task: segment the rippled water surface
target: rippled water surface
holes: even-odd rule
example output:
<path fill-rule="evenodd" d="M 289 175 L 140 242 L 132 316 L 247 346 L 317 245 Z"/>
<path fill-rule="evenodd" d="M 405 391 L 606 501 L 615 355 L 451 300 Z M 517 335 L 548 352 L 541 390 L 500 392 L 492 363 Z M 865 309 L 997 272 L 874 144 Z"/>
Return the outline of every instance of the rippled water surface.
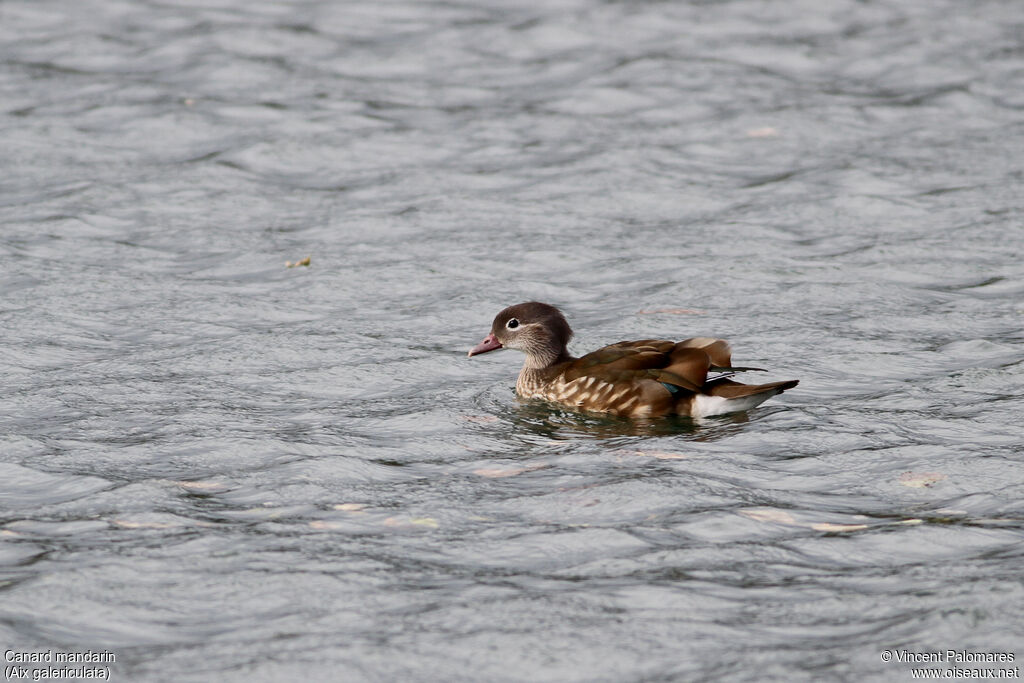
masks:
<path fill-rule="evenodd" d="M 6 0 L 0 4 L 0 445 L 0 645 L 7 651 L 112 651 L 115 681 L 422 680 L 552 681 L 785 680 L 910 680 L 910 664 L 881 661 L 883 650 L 1013 652 L 1024 658 L 1024 361 L 1024 11 L 1017 0 L 625 2 L 371 2 L 200 0 Z M 800 378 L 801 386 L 744 415 L 629 424 L 519 402 L 511 392 L 521 356 L 510 351 L 466 359 L 502 306 L 534 298 L 560 305 L 574 325 L 576 354 L 622 339 L 714 335 L 732 340 L 736 361 L 771 368 L 770 379 Z"/>

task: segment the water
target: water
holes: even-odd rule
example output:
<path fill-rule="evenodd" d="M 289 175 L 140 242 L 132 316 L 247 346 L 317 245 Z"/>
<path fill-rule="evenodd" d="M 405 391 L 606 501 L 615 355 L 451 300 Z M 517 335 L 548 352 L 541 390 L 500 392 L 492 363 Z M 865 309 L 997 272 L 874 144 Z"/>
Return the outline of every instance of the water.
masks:
<path fill-rule="evenodd" d="M 114 681 L 423 680 L 566 681 L 689 680 L 909 680 L 911 664 L 881 661 L 883 650 L 1013 652 L 1021 663 L 1024 535 L 1024 241 L 1020 161 L 1024 152 L 1024 17 L 1017 2 L 595 2 L 526 3 L 11 0 L 0 5 L 0 370 L 4 379 L 0 461 L 0 642 L 5 651 L 111 651 Z M 513 351 L 465 359 L 501 307 L 531 298 L 560 305 L 576 329 L 576 354 L 622 339 L 714 335 L 732 340 L 737 362 L 771 368 L 770 379 L 800 378 L 800 387 L 746 414 L 695 424 L 682 420 L 630 424 L 519 403 L 511 392 L 520 359 Z"/>

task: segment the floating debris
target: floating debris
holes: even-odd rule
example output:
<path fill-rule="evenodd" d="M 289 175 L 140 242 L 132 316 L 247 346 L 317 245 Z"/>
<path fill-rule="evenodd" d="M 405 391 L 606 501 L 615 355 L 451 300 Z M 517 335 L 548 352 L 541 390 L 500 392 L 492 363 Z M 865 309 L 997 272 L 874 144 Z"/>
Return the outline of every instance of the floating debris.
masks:
<path fill-rule="evenodd" d="M 940 481 L 946 479 L 947 475 L 936 472 L 912 472 L 908 471 L 900 475 L 899 482 L 901 485 L 913 488 L 924 488 L 929 487 Z"/>
<path fill-rule="evenodd" d="M 815 523 L 810 525 L 810 528 L 818 531 L 829 532 L 847 532 L 863 530 L 868 528 L 868 525 L 864 524 L 846 524 L 824 523 Z"/>
<path fill-rule="evenodd" d="M 228 486 L 222 483 L 211 481 L 173 481 L 173 483 L 182 488 L 195 491 L 211 491 L 222 492 L 227 490 Z"/>
<path fill-rule="evenodd" d="M 761 139 L 770 138 L 775 138 L 780 136 L 780 132 L 776 128 L 770 127 L 760 127 L 762 128 L 751 129 L 746 132 L 746 136 L 749 138 Z"/>
<path fill-rule="evenodd" d="M 308 256 L 303 259 L 295 262 L 286 261 L 286 267 L 291 268 L 298 266 L 310 266 L 311 262 L 311 256 Z"/>
<path fill-rule="evenodd" d="M 404 527 L 415 526 L 435 529 L 439 527 L 439 523 L 436 519 L 427 517 L 419 518 L 397 517 L 389 517 L 383 520 L 382 525 L 390 527 Z"/>
<path fill-rule="evenodd" d="M 178 528 L 183 525 L 171 522 L 142 521 L 119 519 L 113 519 L 111 523 L 122 528 L 133 529 L 167 529 Z"/>
<path fill-rule="evenodd" d="M 828 533 L 843 533 L 860 531 L 874 527 L 892 524 L 913 525 L 922 523 L 921 519 L 915 519 L 884 521 L 871 520 L 863 515 L 853 515 L 852 518 L 856 520 L 865 520 L 865 522 L 839 523 L 831 522 L 816 522 L 799 520 L 790 513 L 784 510 L 769 508 L 751 508 L 738 510 L 738 513 L 750 519 L 761 522 L 782 524 L 789 526 L 808 528 L 816 531 Z"/>
<path fill-rule="evenodd" d="M 506 467 L 480 468 L 473 471 L 475 475 L 491 478 L 501 478 L 519 475 L 527 472 L 534 471 L 547 467 L 547 464 L 536 464 L 519 467 Z"/>
<path fill-rule="evenodd" d="M 765 522 L 770 522 L 793 525 L 797 524 L 796 519 L 789 513 L 781 510 L 771 509 L 745 509 L 739 511 L 740 514 L 756 521 Z"/>
<path fill-rule="evenodd" d="M 650 457 L 662 460 L 679 460 L 686 459 L 690 456 L 680 453 L 654 451 L 632 450 L 619 450 L 618 453 L 625 455 L 639 457 Z"/>

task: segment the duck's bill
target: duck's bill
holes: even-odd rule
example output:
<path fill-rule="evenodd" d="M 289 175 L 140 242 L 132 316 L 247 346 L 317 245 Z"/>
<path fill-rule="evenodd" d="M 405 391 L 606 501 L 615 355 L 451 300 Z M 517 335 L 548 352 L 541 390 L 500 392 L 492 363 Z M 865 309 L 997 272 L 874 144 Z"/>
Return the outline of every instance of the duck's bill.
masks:
<path fill-rule="evenodd" d="M 483 341 L 471 349 L 468 353 L 468 357 L 480 354 L 502 348 L 502 345 L 493 334 L 489 334 Z"/>

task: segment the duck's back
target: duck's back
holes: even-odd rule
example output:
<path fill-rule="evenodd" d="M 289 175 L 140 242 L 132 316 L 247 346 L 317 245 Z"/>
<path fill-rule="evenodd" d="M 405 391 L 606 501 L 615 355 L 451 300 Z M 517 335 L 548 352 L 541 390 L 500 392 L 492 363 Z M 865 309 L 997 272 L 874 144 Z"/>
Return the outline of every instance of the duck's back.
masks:
<path fill-rule="evenodd" d="M 526 398 L 540 398 L 584 410 L 630 417 L 654 417 L 675 414 L 697 416 L 705 416 L 747 409 L 786 389 L 796 385 L 796 381 L 753 386 L 740 384 L 727 378 L 728 372 L 708 379 L 709 370 L 731 370 L 730 348 L 727 341 L 709 338 L 694 338 L 678 342 L 666 340 L 645 340 L 622 342 L 610 345 L 586 355 L 540 370 L 524 369 L 517 382 L 517 393 Z"/>

